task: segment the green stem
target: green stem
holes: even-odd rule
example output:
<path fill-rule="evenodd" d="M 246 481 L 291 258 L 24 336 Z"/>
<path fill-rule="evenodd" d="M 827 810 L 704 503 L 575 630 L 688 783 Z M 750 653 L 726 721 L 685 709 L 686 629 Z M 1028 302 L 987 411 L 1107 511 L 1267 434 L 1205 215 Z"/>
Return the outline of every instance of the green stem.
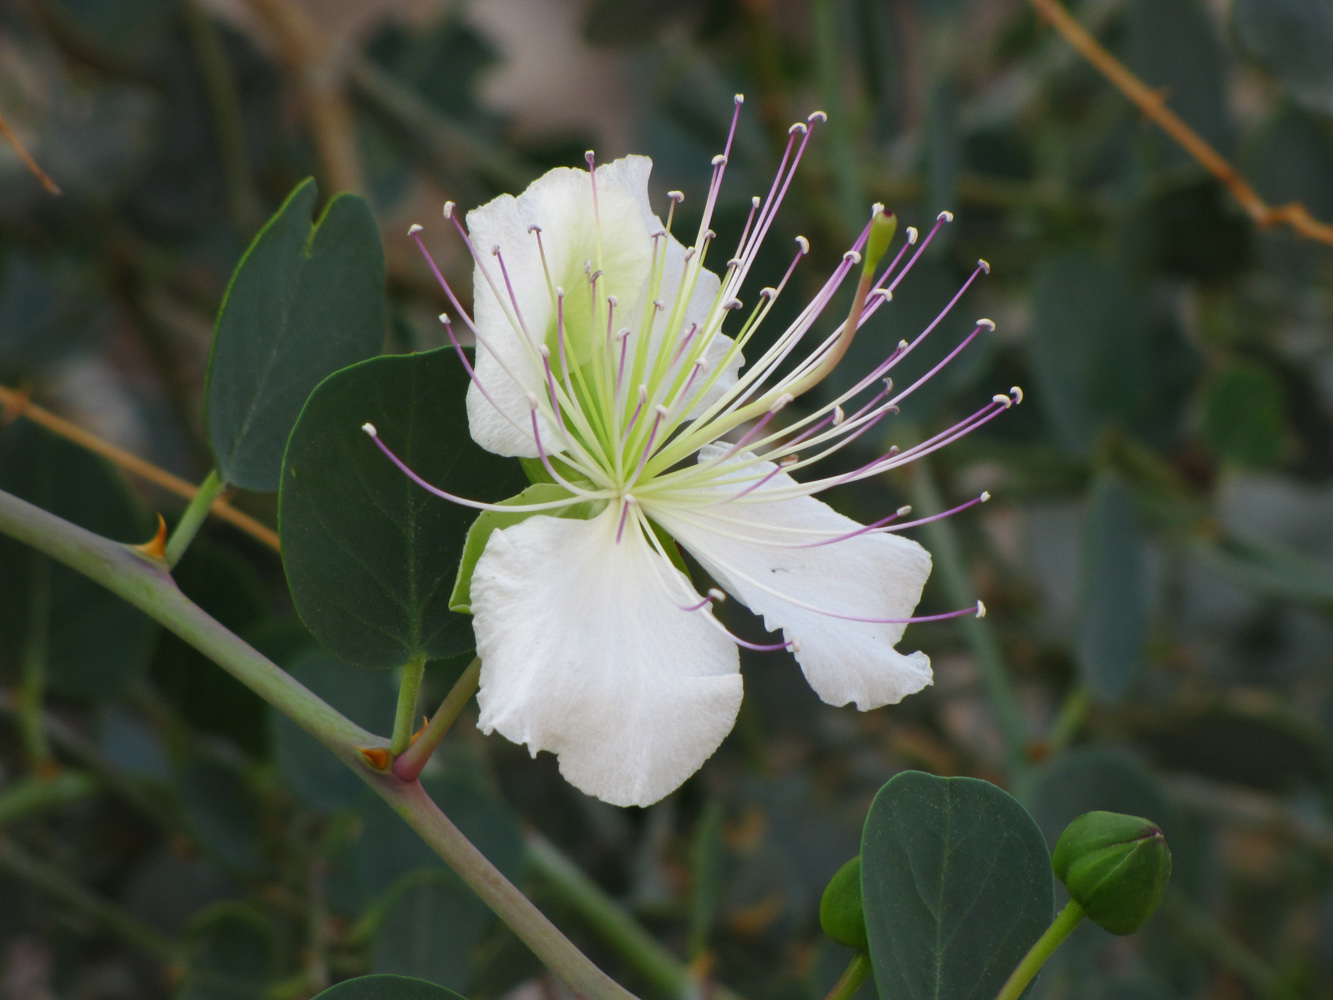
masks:
<path fill-rule="evenodd" d="M 51 561 L 35 551 L 32 555 L 32 570 L 27 631 L 22 651 L 18 706 L 18 722 L 24 745 L 34 769 L 40 772 L 52 766 L 52 756 L 43 723 L 43 712 L 50 629 L 51 591 Z"/>
<path fill-rule="evenodd" d="M 418 777 L 435 750 L 464 707 L 478 689 L 481 662 L 479 658 L 475 658 L 459 677 L 437 711 L 417 738 L 393 763 L 393 773 L 402 780 L 411 781 Z"/>
<path fill-rule="evenodd" d="M 969 616 L 957 620 L 971 648 L 998 724 L 1003 744 L 1006 768 L 1012 781 L 1029 768 L 1027 728 L 994 631 L 984 618 Z M 976 598 L 956 532 L 949 519 L 943 518 L 924 526 L 929 548 L 950 603 L 961 607 L 975 602 Z M 927 461 L 919 460 L 912 465 L 911 487 L 914 503 L 921 512 L 939 511 L 943 505 Z"/>
<path fill-rule="evenodd" d="M 89 796 L 97 790 L 98 782 L 89 774 L 73 771 L 63 771 L 54 778 L 26 777 L 6 787 L 0 794 L 0 827 L 12 824 L 32 815 L 44 812 L 50 808 Z"/>
<path fill-rule="evenodd" d="M 0 867 L 52 896 L 94 918 L 125 940 L 168 962 L 177 957 L 177 947 L 172 941 L 118 906 L 98 896 L 73 879 L 62 869 L 28 854 L 5 837 L 0 837 Z"/>
<path fill-rule="evenodd" d="M 1043 934 L 1033 945 L 1008 978 L 997 995 L 995 1000 L 1017 1000 L 1048 959 L 1085 917 L 1084 908 L 1074 900 L 1070 900 Z"/>
<path fill-rule="evenodd" d="M 413 658 L 403 667 L 393 730 L 389 749 L 391 755 L 395 757 L 407 750 L 411 744 L 411 737 L 414 730 L 415 718 L 426 661 L 424 654 L 419 654 Z"/>
<path fill-rule="evenodd" d="M 206 519 L 213 503 L 226 487 L 216 469 L 210 471 L 168 538 L 165 555 L 168 566 L 173 567 L 178 563 Z"/>
<path fill-rule="evenodd" d="M 825 1000 L 851 1000 L 870 975 L 872 968 L 868 953 L 860 949 L 854 956 L 841 976 L 827 995 Z"/>
<path fill-rule="evenodd" d="M 395 776 L 368 769 L 358 747 L 385 747 L 386 741 L 356 726 L 183 596 L 165 568 L 135 553 L 133 549 L 91 533 L 10 494 L 0 491 L 0 531 L 45 553 L 103 585 L 168 628 L 313 735 L 368 783 L 576 995 L 602 1000 L 629 1000 L 633 996 L 608 977 L 569 940 L 460 833 L 416 782 L 404 783 Z"/>
<path fill-rule="evenodd" d="M 600 940 L 613 949 L 654 991 L 673 998 L 690 998 L 704 993 L 718 1000 L 740 1000 L 736 993 L 724 987 L 712 985 L 705 991 L 686 965 L 661 944 L 644 931 L 635 918 L 543 836 L 533 833 L 526 838 L 530 870 L 558 894 L 597 934 Z"/>
<path fill-rule="evenodd" d="M 1052 757 L 1057 756 L 1067 748 L 1082 727 L 1091 704 L 1090 697 L 1085 687 L 1077 686 L 1071 690 L 1063 702 L 1052 727 L 1047 749 L 1048 755 Z"/>

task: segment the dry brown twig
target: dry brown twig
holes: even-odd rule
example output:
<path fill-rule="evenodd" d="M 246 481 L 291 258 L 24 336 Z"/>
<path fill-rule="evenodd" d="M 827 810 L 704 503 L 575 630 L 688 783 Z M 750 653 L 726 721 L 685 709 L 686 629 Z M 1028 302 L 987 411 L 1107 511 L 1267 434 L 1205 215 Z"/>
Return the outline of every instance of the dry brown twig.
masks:
<path fill-rule="evenodd" d="M 94 434 L 32 403 L 27 393 L 0 386 L 0 423 L 7 423 L 22 416 L 71 441 L 105 458 L 120 467 L 189 502 L 199 490 L 196 486 L 108 442 Z M 211 512 L 276 551 L 280 551 L 279 536 L 270 528 L 233 507 L 223 498 L 212 503 Z"/>
<path fill-rule="evenodd" d="M 0 132 L 13 148 L 20 159 L 28 169 L 40 182 L 47 192 L 54 196 L 59 196 L 62 192 L 58 185 L 40 166 L 8 124 L 4 117 L 0 115 Z"/>
<path fill-rule="evenodd" d="M 1166 105 L 1163 95 L 1148 86 L 1107 50 L 1056 0 L 1028 0 L 1037 12 L 1073 47 L 1140 109 L 1228 189 L 1257 225 L 1263 227 L 1286 225 L 1300 235 L 1333 246 L 1333 225 L 1317 221 L 1302 204 L 1295 202 L 1280 206 L 1270 206 L 1232 165 L 1205 140 Z"/>

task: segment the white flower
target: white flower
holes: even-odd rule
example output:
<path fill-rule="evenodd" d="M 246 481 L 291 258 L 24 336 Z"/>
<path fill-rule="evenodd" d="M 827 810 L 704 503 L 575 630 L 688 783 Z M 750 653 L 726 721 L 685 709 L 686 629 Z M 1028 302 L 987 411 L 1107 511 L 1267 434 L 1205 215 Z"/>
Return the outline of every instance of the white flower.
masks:
<path fill-rule="evenodd" d="M 799 318 L 744 370 L 742 354 L 809 247 L 804 239 L 780 284 L 740 295 L 810 136 L 808 124 L 797 124 L 768 197 L 755 199 L 737 250 L 717 274 L 707 266 L 716 236 L 708 229 L 728 156 L 717 157 L 700 228 L 688 248 L 672 232 L 677 191 L 663 223 L 649 205 L 649 159 L 635 155 L 591 170 L 553 169 L 517 197 L 502 196 L 468 214 L 466 228 L 454 222 L 475 258 L 475 315 L 471 320 L 441 278 L 453 309 L 475 335 L 476 352 L 467 404 L 472 437 L 493 453 L 540 460 L 560 499 L 504 509 L 533 515 L 490 536 L 470 582 L 480 672 L 480 727 L 558 756 L 561 771 L 576 787 L 616 805 L 647 805 L 670 793 L 703 764 L 731 729 L 743 695 L 737 648 L 790 649 L 823 701 L 867 710 L 897 701 L 932 682 L 928 657 L 894 650 L 921 595 L 932 561 L 923 547 L 894 533 L 907 509 L 864 527 L 814 498 L 824 488 L 874 476 L 934 450 L 995 416 L 1018 398 L 1002 394 L 964 422 L 904 452 L 895 450 L 847 474 L 807 478 L 813 464 L 873 428 L 921 383 L 896 392 L 884 375 L 931 331 L 888 351 L 883 362 L 835 400 L 782 426 L 776 415 L 833 369 L 855 333 L 887 300 L 947 216 L 919 244 L 914 230 L 882 274 L 875 269 L 893 234 L 892 218 L 876 205 L 870 224 Z M 757 612 L 784 641 L 758 647 L 733 636 L 711 613 L 723 590 L 700 593 L 680 566 L 671 538 L 694 556 L 719 586 Z M 813 333 L 826 305 L 852 272 L 861 274 L 855 306 L 843 324 Z M 558 515 L 577 504 L 598 512 L 586 519 Z M 443 497 L 483 509 L 491 507 L 422 484 Z M 993 324 L 983 319 L 952 355 Z M 440 317 L 458 348 L 448 315 Z"/>

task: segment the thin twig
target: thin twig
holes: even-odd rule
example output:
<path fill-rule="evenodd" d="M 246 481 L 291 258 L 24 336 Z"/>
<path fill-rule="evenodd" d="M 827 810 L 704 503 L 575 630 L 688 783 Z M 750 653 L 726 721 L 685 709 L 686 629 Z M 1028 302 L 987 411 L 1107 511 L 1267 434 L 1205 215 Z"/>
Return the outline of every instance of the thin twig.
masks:
<path fill-rule="evenodd" d="M 198 491 L 198 487 L 130 453 L 30 402 L 26 395 L 0 385 L 0 422 L 6 422 L 19 416 L 23 416 L 53 432 L 105 458 L 120 467 L 188 501 L 193 499 Z M 225 499 L 219 499 L 212 504 L 211 512 L 276 551 L 281 549 L 276 531 L 231 506 Z"/>
<path fill-rule="evenodd" d="M 54 181 L 40 166 L 8 124 L 2 115 L 0 117 L 0 132 L 11 145 L 20 159 L 51 195 L 57 196 L 62 193 L 60 188 Z"/>
<path fill-rule="evenodd" d="M 365 192 L 353 118 L 345 92 L 345 68 L 339 63 L 330 41 L 306 13 L 284 0 L 248 0 L 250 7 L 271 31 L 287 70 L 304 103 L 312 138 L 318 159 L 326 199 L 338 191 Z"/>
<path fill-rule="evenodd" d="M 1167 106 L 1163 94 L 1151 88 L 1108 51 L 1056 0 L 1028 0 L 1038 13 L 1048 21 L 1062 37 L 1123 93 L 1149 118 L 1155 122 L 1191 156 L 1218 179 L 1232 194 L 1255 223 L 1263 228 L 1285 224 L 1300 235 L 1327 244 L 1333 244 L 1333 226 L 1314 219 L 1303 205 L 1295 202 L 1280 206 L 1270 206 L 1231 163 Z"/>

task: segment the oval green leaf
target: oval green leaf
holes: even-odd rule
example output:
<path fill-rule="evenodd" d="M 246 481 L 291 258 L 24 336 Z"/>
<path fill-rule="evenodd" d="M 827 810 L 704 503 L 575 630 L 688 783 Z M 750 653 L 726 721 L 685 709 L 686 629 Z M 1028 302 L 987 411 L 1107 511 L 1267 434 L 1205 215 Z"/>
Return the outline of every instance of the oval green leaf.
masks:
<path fill-rule="evenodd" d="M 219 311 L 207 377 L 205 424 L 219 473 L 228 484 L 269 493 L 278 490 L 284 444 L 310 391 L 328 374 L 379 352 L 386 331 L 385 264 L 378 227 L 365 200 L 347 193 L 333 198 L 313 226 L 311 220 L 318 193 L 313 179 L 299 185 L 256 237 L 235 270 Z"/>
<path fill-rule="evenodd" d="M 338 984 L 318 994 L 313 1000 L 465 1000 L 460 995 L 448 989 L 423 980 L 395 975 L 381 974 L 358 977 Z"/>
<path fill-rule="evenodd" d="M 449 611 L 449 598 L 466 536 L 477 512 L 431 495 L 399 471 L 361 430 L 363 422 L 375 423 L 382 440 L 425 480 L 461 496 L 493 502 L 517 492 L 527 482 L 517 461 L 496 457 L 475 445 L 469 436 L 464 404 L 467 377 L 453 351 L 447 348 L 423 354 L 375 358 L 331 375 L 313 392 L 293 431 L 286 454 L 279 503 L 279 524 L 286 575 L 299 614 L 319 641 L 345 661 L 367 669 L 390 669 L 420 655 L 435 660 L 469 651 L 473 641 L 468 617 Z"/>
<path fill-rule="evenodd" d="M 880 1000 L 990 1000 L 1053 918 L 1053 883 L 1046 841 L 1032 818 L 1015 799 L 989 782 L 968 778 L 943 778 L 909 770 L 892 778 L 878 793 L 867 816 L 862 843 L 862 892 L 871 959 Z"/>

